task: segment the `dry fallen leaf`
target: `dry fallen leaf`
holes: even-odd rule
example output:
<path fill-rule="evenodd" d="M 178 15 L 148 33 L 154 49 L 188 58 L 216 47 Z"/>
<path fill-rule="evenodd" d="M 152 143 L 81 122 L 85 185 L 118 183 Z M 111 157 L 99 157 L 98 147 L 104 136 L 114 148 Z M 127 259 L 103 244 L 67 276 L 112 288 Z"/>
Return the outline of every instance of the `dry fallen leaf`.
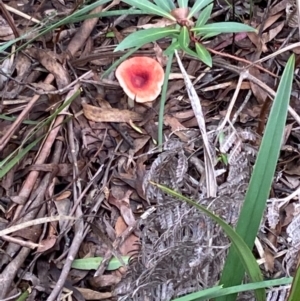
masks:
<path fill-rule="evenodd" d="M 109 109 L 105 108 L 107 109 L 97 107 L 87 104 L 83 102 L 82 104 L 83 110 L 83 112 L 86 118 L 92 121 L 97 122 L 115 122 L 119 123 L 122 122 L 129 123 L 130 120 L 137 121 L 143 120 L 143 116 L 135 112 L 134 112 L 127 110 L 121 110 L 113 108 Z"/>

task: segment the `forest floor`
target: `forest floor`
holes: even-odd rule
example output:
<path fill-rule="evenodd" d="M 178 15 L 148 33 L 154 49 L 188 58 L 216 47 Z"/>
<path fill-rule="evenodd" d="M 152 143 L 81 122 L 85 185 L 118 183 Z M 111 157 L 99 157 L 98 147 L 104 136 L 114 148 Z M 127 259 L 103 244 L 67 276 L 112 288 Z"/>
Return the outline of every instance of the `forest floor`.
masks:
<path fill-rule="evenodd" d="M 143 223 L 144 213 L 149 213 L 170 199 L 156 199 L 155 191 L 146 185 L 149 179 L 172 186 L 172 178 L 184 194 L 194 198 L 200 190 L 205 195 L 203 175 L 204 152 L 197 119 L 191 104 L 184 79 L 175 56 L 171 66 L 164 110 L 163 138 L 165 142 L 161 151 L 158 145 L 160 96 L 150 104 L 131 103 L 116 78 L 114 70 L 102 76 L 126 51 L 114 51 L 115 47 L 129 34 L 139 29 L 155 27 L 162 19 L 151 15 L 101 16 L 104 11 L 128 9 L 126 4 L 116 1 L 95 7 L 91 13 L 101 13 L 100 17 L 59 25 L 37 37 L 37 33 L 44 30 L 80 9 L 83 5 L 80 1 L 68 0 L 31 1 L 21 0 L 4 1 L 0 2 L 1 73 L 0 78 L 0 165 L 0 300 L 22 300 L 85 300 L 113 300 L 118 293 L 130 295 L 128 286 L 118 291 L 126 273 L 129 256 L 146 255 L 156 249 L 149 243 L 157 244 L 156 222 Z M 205 47 L 212 49 L 212 68 L 194 57 L 180 52 L 180 58 L 200 100 L 207 131 L 212 132 L 222 123 L 232 102 L 233 110 L 228 114 L 231 121 L 224 139 L 229 139 L 232 128 L 239 134 L 244 148 L 251 147 L 257 152 L 264 131 L 272 103 L 272 97 L 262 87 L 247 78 L 240 82 L 242 71 L 246 68 L 251 75 L 276 92 L 285 64 L 294 52 L 297 65 L 300 49 L 296 7 L 290 0 L 272 1 L 235 1 L 234 8 L 225 1 L 215 1 L 211 21 L 248 21 L 249 25 L 259 29 L 258 33 L 224 34 L 208 39 Z M 253 252 L 266 278 L 272 279 L 289 274 L 297 264 L 298 249 L 290 255 L 291 247 L 286 229 L 299 213 L 299 199 L 297 194 L 278 209 L 280 222 L 270 227 L 272 214 L 266 215 Z M 300 146 L 299 121 L 288 115 L 279 159 L 269 198 L 284 198 L 296 191 L 300 184 Z M 233 211 L 232 202 L 242 201 L 245 190 L 235 199 L 229 185 L 230 168 L 216 142 L 211 140 L 212 154 L 216 159 L 218 195 L 224 197 L 212 205 L 215 212 L 234 226 L 238 213 Z M 169 41 L 163 38 L 154 43 L 146 43 L 130 57 L 145 56 L 155 59 L 165 68 L 167 59 L 163 52 L 168 46 Z M 206 288 L 216 284 L 225 259 L 221 254 L 218 262 L 205 258 L 215 272 L 206 283 Z M 300 116 L 299 77 L 296 71 L 294 78 L 290 105 Z M 168 300 L 197 289 L 184 287 L 175 294 L 166 293 L 167 297 L 127 297 L 133 300 Z M 251 175 L 250 171 L 246 176 L 235 174 L 238 179 L 247 183 Z M 228 246 L 228 240 L 221 235 L 218 239 L 221 246 Z M 139 288 L 131 276 L 129 286 L 132 291 Z M 160 224 L 173 218 L 166 214 L 158 219 Z M 236 135 L 228 148 L 239 147 Z M 73 259 L 95 258 L 94 260 L 72 263 Z M 256 154 L 247 162 L 253 167 Z M 259 69 L 249 64 L 260 61 Z M 202 223 L 213 232 L 206 219 Z M 173 265 L 167 260 L 164 269 Z M 141 237 L 148 241 L 141 246 Z M 139 271 L 130 271 L 142 275 L 142 267 Z M 143 227 L 148 230 L 147 234 L 142 234 Z M 189 251 L 181 248 L 180 254 Z M 168 284 L 170 279 L 161 281 Z"/>

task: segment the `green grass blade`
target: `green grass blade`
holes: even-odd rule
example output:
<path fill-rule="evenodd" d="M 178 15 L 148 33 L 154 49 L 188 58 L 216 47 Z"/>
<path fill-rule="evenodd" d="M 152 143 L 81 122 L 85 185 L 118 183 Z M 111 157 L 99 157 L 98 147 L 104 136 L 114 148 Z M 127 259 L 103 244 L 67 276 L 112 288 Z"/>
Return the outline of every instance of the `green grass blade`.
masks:
<path fill-rule="evenodd" d="M 188 16 L 188 19 L 195 15 L 196 14 L 203 8 L 212 2 L 214 1 L 211 0 L 196 0 Z M 206 23 L 205 21 L 204 25 Z"/>
<path fill-rule="evenodd" d="M 210 17 L 212 12 L 213 6 L 213 4 L 211 4 L 209 5 L 203 9 L 199 16 L 195 26 L 196 28 L 199 27 L 204 26 L 206 24 Z"/>
<path fill-rule="evenodd" d="M 0 179 L 1 179 L 25 156 L 37 143 L 45 137 L 45 135 L 42 135 L 42 136 L 38 138 L 24 148 L 19 151 L 17 156 L 14 157 L 9 161 L 5 164 L 3 166 L 0 170 Z"/>
<path fill-rule="evenodd" d="M 188 0 L 177 0 L 178 5 L 179 7 L 184 8 L 188 7 Z"/>
<path fill-rule="evenodd" d="M 163 84 L 161 95 L 160 106 L 159 111 L 158 130 L 158 144 L 161 148 L 163 141 L 163 135 L 164 115 L 164 110 L 166 99 L 167 89 L 168 87 L 169 77 L 171 70 L 172 63 L 174 54 L 174 52 L 170 54 L 169 54 L 167 63 L 165 71 L 164 83 Z M 174 44 L 177 42 L 173 41 Z"/>
<path fill-rule="evenodd" d="M 174 299 L 171 300 L 173 301 L 187 301 L 200 300 L 204 300 L 211 299 L 213 296 L 218 295 L 219 292 L 222 291 L 222 286 L 216 286 L 214 287 L 202 290 L 198 292 L 189 294 L 185 296 Z"/>
<path fill-rule="evenodd" d="M 179 30 L 172 28 L 148 28 L 150 29 L 141 30 L 133 33 L 128 36 L 116 47 L 114 51 L 121 51 L 130 48 L 138 46 L 140 47 L 145 44 L 148 43 L 153 42 L 160 39 L 165 37 L 174 35 L 179 33 Z"/>
<path fill-rule="evenodd" d="M 174 21 L 176 20 L 169 12 L 158 6 L 154 4 L 147 0 L 123 0 L 121 1 L 131 6 L 133 6 L 142 10 L 150 14 L 161 16 Z"/>
<path fill-rule="evenodd" d="M 96 270 L 102 262 L 103 261 L 103 257 L 92 257 L 88 258 L 76 259 L 72 262 L 72 268 L 78 269 L 81 270 Z M 121 267 L 122 267 L 122 265 L 118 259 L 114 257 L 110 260 L 106 270 L 111 271 L 111 270 L 115 270 Z M 122 258 L 125 264 L 129 264 L 129 256 L 122 256 Z"/>
<path fill-rule="evenodd" d="M 243 266 L 245 269 L 252 282 L 259 282 L 263 281 L 262 275 L 259 267 L 251 251 L 240 235 L 238 235 L 232 227 L 227 224 L 227 223 L 204 207 L 196 203 L 192 200 L 162 185 L 156 183 L 150 182 L 159 188 L 166 193 L 179 199 L 184 201 L 202 211 L 207 215 L 219 225 L 220 225 L 231 241 L 232 242 L 232 246 L 238 254 L 238 258 L 236 261 L 242 262 Z M 266 296 L 265 289 L 258 289 L 254 291 L 258 301 L 264 301 Z M 233 271 L 235 270 L 233 267 Z"/>
<path fill-rule="evenodd" d="M 201 35 L 208 34 L 211 32 L 231 33 L 248 32 L 254 32 L 257 30 L 256 29 L 246 24 L 235 22 L 216 22 L 218 23 L 213 23 L 204 25 L 199 27 L 192 28 L 191 31 L 194 31 Z"/>
<path fill-rule="evenodd" d="M 171 43 L 164 52 L 164 54 L 168 56 L 173 53 L 176 52 L 174 51 L 180 49 L 180 46 L 178 41 L 176 39 L 176 41 Z"/>
<path fill-rule="evenodd" d="M 257 234 L 269 194 L 280 151 L 281 144 L 284 131 L 292 85 L 295 62 L 295 57 L 293 54 L 289 59 L 285 67 L 270 114 L 257 158 L 246 195 L 244 204 L 242 208 L 236 229 L 237 233 L 242 237 L 249 248 L 253 247 L 255 238 Z M 220 283 L 226 287 L 241 284 L 244 274 L 244 269 L 238 259 L 238 255 L 234 248 L 230 248 L 229 254 L 224 267 Z M 236 295 L 230 295 L 230 296 L 218 298 L 218 301 L 230 301 L 235 300 Z"/>
<path fill-rule="evenodd" d="M 4 114 L 0 114 L 0 119 L 6 120 L 9 121 L 14 121 L 18 118 L 16 117 L 14 117 L 8 116 Z M 21 123 L 25 124 L 30 125 L 35 125 L 39 123 L 38 121 L 25 120 Z"/>
<path fill-rule="evenodd" d="M 209 299 L 213 299 L 220 296 L 224 296 L 229 294 L 250 291 L 260 288 L 266 288 L 270 287 L 290 284 L 293 280 L 292 276 L 288 278 L 283 278 L 252 283 L 240 285 L 228 288 L 222 288 L 222 286 L 213 287 L 216 289 L 211 288 L 203 290 L 193 293 L 187 295 L 173 300 L 171 301 L 200 301 Z M 296 299 L 292 301 L 299 301 Z"/>
<path fill-rule="evenodd" d="M 189 32 L 186 26 L 182 26 L 180 32 L 180 33 L 178 37 L 178 41 L 181 47 L 183 48 L 187 48 L 190 42 L 190 39 Z"/>
<path fill-rule="evenodd" d="M 297 271 L 293 281 L 292 286 L 290 291 L 289 296 L 287 301 L 299 301 L 300 291 L 300 268 L 298 265 L 297 270 Z"/>
<path fill-rule="evenodd" d="M 66 17 L 55 23 L 51 25 L 47 25 L 45 29 L 36 34 L 34 38 L 24 43 L 19 47 L 17 48 L 15 52 L 17 52 L 24 48 L 38 38 L 55 29 L 65 24 L 72 23 L 72 19 L 74 18 L 75 19 L 83 15 L 87 15 L 90 11 L 99 6 L 107 3 L 111 1 L 112 0 L 99 0 L 89 5 L 87 5 L 77 11 L 71 15 Z M 29 34 L 25 34 L 20 37 L 14 40 L 4 43 L 0 48 L 0 52 L 2 52 L 18 41 L 24 39 Z"/>
<path fill-rule="evenodd" d="M 77 17 L 76 18 L 72 18 L 69 23 L 74 23 L 86 20 L 86 19 L 99 18 L 124 15 L 142 15 L 149 14 L 140 10 L 134 9 L 128 9 L 126 10 L 115 10 L 102 12 L 95 14 L 89 14 Z"/>
<path fill-rule="evenodd" d="M 16 165 L 40 140 L 46 136 L 44 134 L 43 136 L 37 139 L 31 143 L 26 147 L 22 150 L 21 146 L 1 161 L 0 162 L 0 179 L 4 177 L 14 165 Z M 30 138 L 40 129 L 48 124 L 66 107 L 78 96 L 80 95 L 80 90 L 78 90 L 62 105 L 50 116 L 43 121 L 38 123 L 33 129 L 31 135 L 26 138 L 22 143 L 23 144 Z"/>
<path fill-rule="evenodd" d="M 195 43 L 196 52 L 197 52 L 199 59 L 207 65 L 207 66 L 212 67 L 212 58 L 210 54 L 206 48 L 201 44 L 199 43 Z"/>
<path fill-rule="evenodd" d="M 166 11 L 169 12 L 176 8 L 174 2 L 171 0 L 154 0 L 155 4 Z"/>

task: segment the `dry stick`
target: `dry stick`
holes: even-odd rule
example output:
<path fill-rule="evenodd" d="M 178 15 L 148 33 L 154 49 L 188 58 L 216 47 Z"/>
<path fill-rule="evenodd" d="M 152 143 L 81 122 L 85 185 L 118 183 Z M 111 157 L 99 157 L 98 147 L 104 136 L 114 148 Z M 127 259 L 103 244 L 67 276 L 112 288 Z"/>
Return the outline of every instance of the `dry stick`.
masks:
<path fill-rule="evenodd" d="M 14 244 L 10 243 L 5 250 L 9 250 L 15 254 L 17 253 L 16 257 L 11 261 L 7 265 L 0 275 L 0 299 L 5 297 L 11 288 L 12 282 L 23 264 L 25 260 L 30 253 L 31 252 L 30 248 L 22 248 L 19 252 L 19 245 Z M 38 206 L 44 203 L 44 196 L 47 188 L 53 176 L 53 173 L 47 173 L 43 178 L 43 180 L 37 190 L 37 194 L 34 198 L 32 203 L 32 207 L 36 208 L 38 207 L 42 209 L 31 210 L 24 218 L 23 221 L 29 221 L 37 216 L 41 217 L 45 215 L 45 206 Z M 61 155 L 61 147 L 57 147 L 56 146 L 52 162 L 56 165 L 58 163 Z"/>
<path fill-rule="evenodd" d="M 18 116 L 17 118 L 12 125 L 5 134 L 0 140 L 0 151 L 2 151 L 9 141 L 10 139 L 15 133 L 18 129 L 21 124 L 25 119 L 28 115 L 34 105 L 40 97 L 40 95 L 34 95 L 30 102 L 27 105 L 24 109 Z M 51 84 L 55 77 L 51 74 L 49 74 L 46 78 L 44 82 L 46 84 Z M 28 193 L 27 198 L 29 195 Z"/>
<path fill-rule="evenodd" d="M 217 192 L 217 188 L 215 172 L 214 167 L 214 159 L 210 152 L 209 144 L 205 125 L 203 112 L 202 109 L 199 98 L 187 74 L 181 61 L 177 51 L 175 53 L 179 67 L 183 76 L 187 91 L 199 128 L 202 135 L 204 147 L 205 169 L 206 181 L 207 197 L 215 197 Z"/>
<path fill-rule="evenodd" d="M 275 74 L 266 69 L 256 63 L 260 62 L 258 61 L 253 63 L 245 59 L 237 57 L 236 56 L 225 53 L 220 52 L 210 48 L 207 48 L 209 51 L 213 53 L 222 57 L 230 58 L 237 61 L 242 62 L 248 65 L 247 67 L 254 65 L 254 67 L 255 67 L 264 72 L 272 76 L 273 77 L 277 78 L 278 76 Z"/>
<path fill-rule="evenodd" d="M 20 239 L 6 235 L 4 235 L 0 237 L 2 238 L 1 239 L 7 242 L 13 243 L 18 245 L 24 247 L 28 248 L 33 249 L 40 247 L 42 247 L 42 245 L 41 244 L 37 244 L 30 241 L 26 241 L 22 239 Z"/>
<path fill-rule="evenodd" d="M 76 223 L 75 225 L 77 228 L 75 232 L 75 236 L 69 251 L 67 258 L 56 285 L 47 299 L 47 301 L 55 301 L 60 293 L 67 278 L 73 261 L 78 251 L 83 239 L 83 219 L 78 224 Z M 98 18 L 94 18 L 92 19 L 88 19 L 83 22 L 83 24 L 77 33 L 73 38 L 69 44 L 68 47 L 72 55 L 76 53 L 78 49 L 82 46 L 91 33 L 98 21 Z M 101 12 L 103 8 L 101 5 L 92 11 L 91 14 L 96 14 Z M 82 212 L 80 206 L 77 206 L 76 211 L 76 217 L 82 215 Z"/>
<path fill-rule="evenodd" d="M 67 49 L 73 55 L 78 51 L 90 34 L 96 23 L 97 23 L 98 19 L 89 19 L 84 22 L 82 27 L 78 31 L 70 42 Z M 22 112 L 15 121 L 8 132 L 4 135 L 0 141 L 0 152 L 7 143 L 11 137 L 25 118 L 37 100 L 39 99 L 40 95 L 35 95 L 24 110 Z M 35 163 L 40 164 L 44 163 L 49 154 L 52 145 L 55 139 L 60 128 L 59 124 L 61 124 L 65 117 L 62 116 L 58 116 L 55 123 L 56 128 L 52 130 L 46 141 L 44 146 L 40 153 L 38 158 Z M 31 192 L 33 185 L 38 177 L 39 173 L 38 171 L 31 171 L 26 180 L 19 194 L 26 202 Z M 54 75 L 49 74 L 46 79 L 44 83 L 51 84 L 54 79 Z M 102 6 L 101 6 L 94 9 L 91 13 L 95 14 L 102 12 Z M 17 215 L 18 216 L 20 212 L 20 208 L 19 211 Z"/>
<path fill-rule="evenodd" d="M 234 66 L 230 66 L 229 70 L 240 73 L 239 74 L 239 80 L 234 94 L 229 105 L 226 115 L 223 121 L 219 126 L 217 130 L 222 131 L 228 121 L 229 121 L 232 110 L 235 103 L 240 90 L 241 85 L 244 79 L 247 79 L 258 85 L 273 97 L 277 96 L 276 95 L 276 92 L 264 83 L 255 77 L 251 74 L 249 72 L 247 69 L 245 70 L 238 68 Z M 300 119 L 299 115 L 295 112 L 293 108 L 289 106 L 288 109 L 289 112 L 298 124 L 300 125 Z M 227 68 L 229 66 L 220 62 L 218 62 L 219 67 L 223 64 L 223 67 Z"/>
<path fill-rule="evenodd" d="M 298 42 L 293 44 L 292 44 L 280 49 L 273 53 L 267 56 L 252 63 L 251 63 L 247 66 L 248 68 L 254 66 L 258 67 L 257 64 L 268 60 L 271 58 L 275 57 L 275 56 L 285 52 L 291 50 L 295 48 L 300 47 L 300 42 Z"/>
<path fill-rule="evenodd" d="M 83 25 L 71 41 L 68 47 L 68 51 L 73 55 L 75 54 L 90 34 L 99 19 L 89 19 L 84 22 Z M 4 148 L 12 136 L 17 130 L 22 122 L 26 117 L 40 96 L 41 95 L 35 95 L 15 121 L 9 131 L 4 135 L 0 141 L 0 151 Z M 61 115 L 57 117 L 55 124 L 56 128 L 53 129 L 48 136 L 38 157 L 35 163 L 40 164 L 44 163 L 49 154 L 51 148 L 60 128 L 60 125 L 65 117 Z M 0 296 L 6 294 L 14 276 L 11 272 L 8 275 L 7 272 L 15 270 L 9 265 L 12 263 L 16 260 L 23 263 L 30 251 L 30 249 L 25 249 L 28 251 L 24 253 L 21 251 L 18 255 L 7 267 L 11 267 L 0 275 L 1 284 L 5 281 L 3 289 L 0 293 Z M 19 194 L 20 198 L 25 202 L 28 198 L 40 172 L 35 171 L 31 171 L 26 180 Z M 60 283 L 64 282 L 67 276 L 66 274 L 70 269 L 72 263 L 80 245 L 80 241 L 77 240 L 78 236 L 77 234 L 74 240 L 72 246 L 76 246 L 75 249 L 70 249 L 70 254 L 74 254 L 74 257 L 68 257 L 68 264 L 65 265 L 63 270 L 64 274 L 61 275 L 59 284 Z M 61 289 L 60 287 L 52 291 L 50 300 L 55 300 Z M 45 80 L 45 83 L 51 84 L 54 79 L 54 75 L 49 74 Z M 98 13 L 102 11 L 102 6 L 99 6 L 90 13 Z M 23 206 L 20 207 L 17 214 L 19 215 Z"/>
<path fill-rule="evenodd" d="M 61 124 L 63 123 L 64 119 L 64 115 L 59 115 L 56 119 L 52 128 L 53 128 L 49 133 L 39 154 L 37 160 L 36 158 L 35 164 L 43 164 L 48 157 L 51 149 L 57 136 L 57 135 L 61 128 Z M 26 202 L 39 175 L 39 171 L 34 171 L 34 170 L 29 173 L 19 193 L 19 196 L 24 202 L 23 204 L 18 206 L 14 215 L 14 219 L 18 218 L 23 208 L 25 203 Z M 73 91 L 70 91 L 66 98 L 67 101 L 75 92 L 79 89 L 79 85 L 75 86 Z M 61 113 L 61 114 L 69 109 L 67 105 Z"/>

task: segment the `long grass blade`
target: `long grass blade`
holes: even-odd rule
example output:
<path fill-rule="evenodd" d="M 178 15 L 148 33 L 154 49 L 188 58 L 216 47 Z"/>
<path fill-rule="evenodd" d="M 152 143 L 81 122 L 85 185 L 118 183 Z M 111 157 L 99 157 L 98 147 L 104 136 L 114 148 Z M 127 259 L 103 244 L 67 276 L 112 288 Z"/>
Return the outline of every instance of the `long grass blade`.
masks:
<path fill-rule="evenodd" d="M 260 224 L 269 194 L 280 151 L 282 139 L 284 131 L 292 85 L 295 62 L 295 57 L 293 54 L 289 59 L 284 70 L 272 108 L 270 114 L 255 165 L 246 195 L 244 204 L 237 224 L 236 231 L 244 240 L 248 247 L 252 249 Z M 220 282 L 225 287 L 230 287 L 241 283 L 244 275 L 245 270 L 241 263 L 238 259 L 238 255 L 235 248 L 231 247 L 225 264 Z M 235 301 L 236 295 L 217 298 L 218 301 Z"/>

